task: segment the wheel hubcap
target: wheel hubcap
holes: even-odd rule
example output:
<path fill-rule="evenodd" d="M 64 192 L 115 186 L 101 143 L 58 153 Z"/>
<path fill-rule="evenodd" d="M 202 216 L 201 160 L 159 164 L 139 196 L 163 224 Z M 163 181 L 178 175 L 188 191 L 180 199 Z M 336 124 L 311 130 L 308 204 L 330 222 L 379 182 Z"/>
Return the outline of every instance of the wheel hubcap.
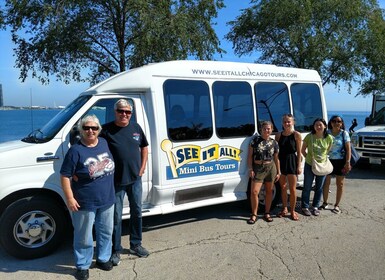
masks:
<path fill-rule="evenodd" d="M 36 248 L 42 246 L 51 240 L 55 233 L 56 225 L 54 220 L 48 213 L 41 211 L 33 211 L 24 214 L 19 218 L 14 227 L 13 233 L 16 241 L 21 245 L 28 248 Z"/>

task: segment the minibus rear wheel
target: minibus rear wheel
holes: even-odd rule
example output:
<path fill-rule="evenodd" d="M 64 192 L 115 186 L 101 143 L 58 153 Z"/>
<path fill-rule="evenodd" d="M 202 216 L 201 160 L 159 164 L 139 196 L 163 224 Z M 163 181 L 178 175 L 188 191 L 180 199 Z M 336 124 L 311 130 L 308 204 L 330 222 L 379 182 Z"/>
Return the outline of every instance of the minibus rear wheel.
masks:
<path fill-rule="evenodd" d="M 8 254 L 21 259 L 32 259 L 46 256 L 53 252 L 62 243 L 67 221 L 65 211 L 56 201 L 48 197 L 42 196 L 33 196 L 22 198 L 9 205 L 3 213 L 0 220 L 0 241 L 2 246 Z"/>
<path fill-rule="evenodd" d="M 272 213 L 274 209 L 277 205 L 281 203 L 281 188 L 279 182 L 276 182 L 274 185 L 272 198 L 272 202 L 270 210 Z M 265 212 L 265 193 L 264 186 L 262 186 L 258 197 L 259 199 L 258 212 L 263 213 Z M 251 211 L 250 191 L 251 189 L 251 181 L 249 180 L 247 192 L 247 203 L 246 207 Z"/>

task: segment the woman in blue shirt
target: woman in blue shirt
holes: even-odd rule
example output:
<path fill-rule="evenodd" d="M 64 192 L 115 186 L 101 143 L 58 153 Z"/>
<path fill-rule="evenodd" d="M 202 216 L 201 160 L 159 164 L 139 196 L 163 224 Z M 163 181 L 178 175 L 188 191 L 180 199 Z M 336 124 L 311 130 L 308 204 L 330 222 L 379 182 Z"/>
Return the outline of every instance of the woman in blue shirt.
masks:
<path fill-rule="evenodd" d="M 351 156 L 350 143 L 350 138 L 349 134 L 345 129 L 345 125 L 342 117 L 338 115 L 333 115 L 330 119 L 328 123 L 328 129 L 329 134 L 333 136 L 333 143 L 330 151 L 329 152 L 329 158 L 333 166 L 333 172 L 327 176 L 323 188 L 323 203 L 320 209 L 328 209 L 328 199 L 329 191 L 331 180 L 332 175 L 335 175 L 336 179 L 337 192 L 336 193 L 336 201 L 333 209 L 332 210 L 333 213 L 338 214 L 341 212 L 339 206 L 342 197 L 344 184 L 345 175 L 351 170 L 350 160 Z"/>
<path fill-rule="evenodd" d="M 60 172 L 61 176 L 61 184 L 66 198 L 67 206 L 70 211 L 74 230 L 74 239 L 73 243 L 75 260 L 77 270 L 76 275 L 77 279 L 84 280 L 89 278 L 89 268 L 92 262 L 94 251 L 92 229 L 95 224 L 96 242 L 96 266 L 104 270 L 111 270 L 113 266 L 110 260 L 112 247 L 113 214 L 115 198 L 114 189 L 114 176 L 115 165 L 106 140 L 98 137 L 101 130 L 101 126 L 98 119 L 95 115 L 90 115 L 81 119 L 78 124 L 78 129 L 81 138 L 79 142 L 73 145 L 68 151 L 63 162 Z"/>

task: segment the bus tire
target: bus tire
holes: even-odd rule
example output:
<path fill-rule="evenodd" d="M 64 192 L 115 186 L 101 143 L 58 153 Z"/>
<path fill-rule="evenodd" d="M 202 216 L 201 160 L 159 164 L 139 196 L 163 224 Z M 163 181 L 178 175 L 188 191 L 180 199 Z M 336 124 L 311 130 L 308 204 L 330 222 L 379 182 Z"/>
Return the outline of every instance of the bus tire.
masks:
<path fill-rule="evenodd" d="M 271 206 L 270 211 L 273 211 L 276 206 L 281 203 L 281 188 L 279 182 L 275 182 L 277 183 L 274 183 L 273 192 L 272 202 Z M 258 198 L 259 201 L 258 206 L 258 212 L 263 213 L 265 212 L 265 194 L 264 185 L 262 185 Z M 250 212 L 251 210 L 251 202 L 250 198 L 251 188 L 251 182 L 249 179 L 246 195 L 247 194 L 246 207 Z"/>
<path fill-rule="evenodd" d="M 275 182 L 273 188 L 272 201 L 270 209 L 270 212 L 272 212 L 276 206 L 280 203 L 281 203 L 281 188 L 279 182 Z M 259 198 L 258 211 L 262 211 L 260 212 L 263 213 L 265 212 L 265 191 L 264 186 L 263 184 L 259 193 Z"/>
<path fill-rule="evenodd" d="M 24 259 L 31 259 L 43 257 L 48 255 L 58 248 L 62 242 L 68 219 L 64 208 L 54 200 L 48 197 L 40 196 L 32 196 L 30 197 L 22 198 L 14 202 L 7 207 L 0 218 L 0 242 L 5 251 L 9 254 L 17 258 Z"/>

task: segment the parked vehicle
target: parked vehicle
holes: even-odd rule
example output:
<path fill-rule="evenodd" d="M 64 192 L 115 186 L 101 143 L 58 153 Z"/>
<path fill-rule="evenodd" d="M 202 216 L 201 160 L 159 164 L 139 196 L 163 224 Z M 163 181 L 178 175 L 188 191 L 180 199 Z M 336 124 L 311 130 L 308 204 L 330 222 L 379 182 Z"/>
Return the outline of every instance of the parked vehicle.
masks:
<path fill-rule="evenodd" d="M 44 126 L 20 141 L 14 141 L 0 144 L 0 243 L 9 254 L 21 258 L 33 258 L 45 256 L 57 248 L 68 225 L 68 214 L 60 184 L 59 172 L 64 156 L 72 143 L 77 140 L 76 122 L 86 114 L 96 114 L 102 124 L 114 120 L 114 103 L 121 98 L 129 99 L 134 109 L 132 119 L 140 124 L 150 142 L 148 167 L 142 178 L 143 186 L 143 215 L 156 215 L 216 204 L 246 199 L 249 183 L 247 164 L 247 149 L 252 135 L 259 132 L 261 122 L 267 120 L 273 123 L 275 132 L 280 130 L 281 118 L 284 113 L 292 113 L 296 120 L 296 130 L 308 134 L 315 118 L 322 117 L 327 118 L 321 79 L 317 71 L 255 64 L 206 61 L 172 61 L 145 66 L 118 74 L 88 89 L 62 110 Z M 123 218 L 129 218 L 129 209 L 126 201 Z M 275 203 L 279 200 L 278 187 L 274 193 Z M 263 191 L 261 197 L 263 205 Z"/>
<path fill-rule="evenodd" d="M 379 165 L 385 162 L 385 94 L 377 94 L 373 96 L 372 108 L 370 116 L 366 118 L 365 123 L 365 127 L 360 129 L 356 131 L 352 134 L 352 143 L 355 147 L 361 157 L 359 163 L 364 164 L 366 163 Z"/>

